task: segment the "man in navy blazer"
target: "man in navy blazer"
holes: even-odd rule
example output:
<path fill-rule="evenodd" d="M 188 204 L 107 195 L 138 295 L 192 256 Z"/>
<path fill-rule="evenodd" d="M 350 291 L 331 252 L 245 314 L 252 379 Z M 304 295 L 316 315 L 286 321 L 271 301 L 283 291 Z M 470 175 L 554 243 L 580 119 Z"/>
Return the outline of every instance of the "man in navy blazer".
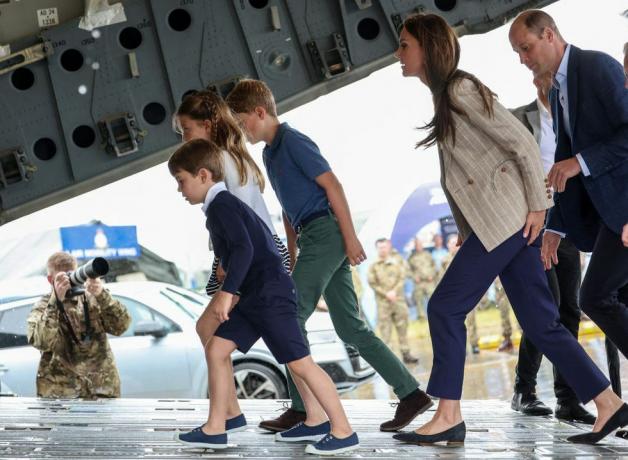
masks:
<path fill-rule="evenodd" d="M 555 207 L 550 211 L 541 254 L 547 269 L 558 262 L 556 251 L 561 237 L 568 236 L 581 251 L 593 253 L 580 292 L 580 304 L 582 309 L 605 333 L 624 355 L 628 357 L 628 249 L 621 242 L 622 229 L 628 220 L 628 92 L 621 64 L 604 53 L 582 50 L 565 42 L 551 17 L 541 10 L 529 10 L 520 14 L 512 24 L 509 36 L 511 44 L 523 63 L 536 75 L 551 72 L 554 77 L 554 86 L 550 94 L 557 145 L 554 165 L 548 174 L 547 183 L 554 188 Z"/>

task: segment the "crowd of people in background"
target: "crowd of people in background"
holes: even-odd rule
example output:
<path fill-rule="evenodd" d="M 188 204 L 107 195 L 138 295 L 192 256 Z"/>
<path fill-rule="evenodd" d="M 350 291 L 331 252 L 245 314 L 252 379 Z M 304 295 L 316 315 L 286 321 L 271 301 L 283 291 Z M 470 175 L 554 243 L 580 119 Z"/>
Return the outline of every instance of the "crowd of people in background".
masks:
<path fill-rule="evenodd" d="M 427 304 L 435 288 L 451 263 L 458 249 L 457 243 L 458 233 L 447 235 L 444 247 L 442 234 L 437 233 L 432 236 L 432 246 L 424 245 L 420 237 L 416 236 L 413 241 L 413 248 L 405 259 L 402 254 L 393 247 L 390 239 L 380 238 L 375 242 L 378 258 L 368 268 L 368 283 L 375 294 L 377 309 L 377 324 L 380 336 L 386 343 L 390 343 L 393 327 L 396 331 L 401 355 L 405 363 L 414 364 L 419 360 L 411 354 L 407 336 L 409 324 L 413 318 L 409 311 L 416 310 L 416 320 L 422 321 L 427 320 Z M 511 317 L 511 306 L 498 277 L 495 281 L 479 303 L 478 308 L 473 310 L 467 317 L 466 324 L 470 349 L 473 354 L 480 354 L 480 337 L 478 331 L 477 311 L 496 307 L 499 311 L 502 340 L 497 346 L 499 352 L 512 352 L 515 348 L 512 340 L 513 324 Z M 410 279 L 410 296 L 403 288 Z M 361 283 L 356 271 L 354 284 Z"/>

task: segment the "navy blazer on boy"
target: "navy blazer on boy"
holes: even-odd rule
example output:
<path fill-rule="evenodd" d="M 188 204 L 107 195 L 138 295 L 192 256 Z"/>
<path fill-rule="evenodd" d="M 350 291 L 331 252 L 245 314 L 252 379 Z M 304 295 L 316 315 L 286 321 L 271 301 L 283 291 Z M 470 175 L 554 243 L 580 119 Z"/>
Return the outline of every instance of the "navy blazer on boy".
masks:
<path fill-rule="evenodd" d="M 567 89 L 571 140 L 564 126 L 563 112 L 557 88 L 553 88 L 550 94 L 555 131 L 557 135 L 556 162 L 564 160 L 580 154 L 590 174 L 581 173 L 567 181 L 565 192 L 555 194 L 555 207 L 550 210 L 547 228 L 568 234 L 579 250 L 588 252 L 592 251 L 600 226 L 600 221 L 615 233 L 621 234 L 622 226 L 628 222 L 628 90 L 624 87 L 625 79 L 622 65 L 611 57 L 601 52 L 582 50 L 572 45 L 567 62 Z"/>
<path fill-rule="evenodd" d="M 224 188 L 214 196 L 206 210 L 207 221 L 206 226 L 210 233 L 215 255 L 220 258 L 221 264 L 226 273 L 225 279 L 222 285 L 222 290 L 234 294 L 238 293 L 243 297 L 256 292 L 256 288 L 262 286 L 267 279 L 275 278 L 278 273 L 285 272 L 282 261 L 270 231 L 265 224 L 252 209 Z M 213 186 L 220 187 L 221 182 Z"/>

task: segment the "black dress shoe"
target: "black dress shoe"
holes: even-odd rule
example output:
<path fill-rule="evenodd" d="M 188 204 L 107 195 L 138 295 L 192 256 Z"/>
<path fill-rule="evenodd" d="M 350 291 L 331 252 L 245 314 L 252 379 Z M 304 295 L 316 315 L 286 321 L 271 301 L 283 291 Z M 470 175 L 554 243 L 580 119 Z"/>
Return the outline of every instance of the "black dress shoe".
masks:
<path fill-rule="evenodd" d="M 628 404 L 624 403 L 607 421 L 599 432 L 592 432 L 571 436 L 567 438 L 567 441 L 574 443 L 591 444 L 595 444 L 616 429 L 628 425 Z"/>
<path fill-rule="evenodd" d="M 535 393 L 514 393 L 511 403 L 511 408 L 516 411 L 518 411 L 525 415 L 534 416 L 543 416 L 552 414 L 552 410 L 537 398 Z"/>
<path fill-rule="evenodd" d="M 425 444 L 432 444 L 440 442 L 445 442 L 449 445 L 463 445 L 466 434 L 466 426 L 464 421 L 459 424 L 449 429 L 439 433 L 428 435 L 417 434 L 413 431 L 394 434 L 393 438 L 407 443 L 420 445 Z"/>
<path fill-rule="evenodd" d="M 592 425 L 595 423 L 596 417 L 585 409 L 581 404 L 576 401 L 570 401 L 562 403 L 557 403 L 554 412 L 556 418 L 560 420 L 581 423 Z"/>

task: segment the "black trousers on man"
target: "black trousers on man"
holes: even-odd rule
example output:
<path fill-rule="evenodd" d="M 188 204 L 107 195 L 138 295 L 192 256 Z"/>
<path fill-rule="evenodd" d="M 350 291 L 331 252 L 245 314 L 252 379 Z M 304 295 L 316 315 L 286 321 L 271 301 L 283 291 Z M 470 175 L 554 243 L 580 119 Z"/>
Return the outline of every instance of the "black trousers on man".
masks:
<path fill-rule="evenodd" d="M 600 328 L 624 356 L 628 358 L 628 248 L 622 244 L 620 235 L 615 233 L 602 224 L 595 243 L 587 272 L 583 281 L 580 293 L 580 305 L 582 309 Z"/>
<path fill-rule="evenodd" d="M 577 338 L 578 334 L 581 312 L 579 307 L 578 298 L 581 276 L 580 252 L 568 238 L 563 238 L 558 249 L 558 257 L 559 263 L 547 272 L 548 282 L 554 298 L 558 306 L 560 323 L 564 325 L 573 336 Z M 518 362 L 516 367 L 515 392 L 526 394 L 536 393 L 536 379 L 543 355 L 524 333 L 521 338 Z M 554 390 L 558 403 L 572 402 L 578 404 L 577 396 L 554 367 Z"/>

